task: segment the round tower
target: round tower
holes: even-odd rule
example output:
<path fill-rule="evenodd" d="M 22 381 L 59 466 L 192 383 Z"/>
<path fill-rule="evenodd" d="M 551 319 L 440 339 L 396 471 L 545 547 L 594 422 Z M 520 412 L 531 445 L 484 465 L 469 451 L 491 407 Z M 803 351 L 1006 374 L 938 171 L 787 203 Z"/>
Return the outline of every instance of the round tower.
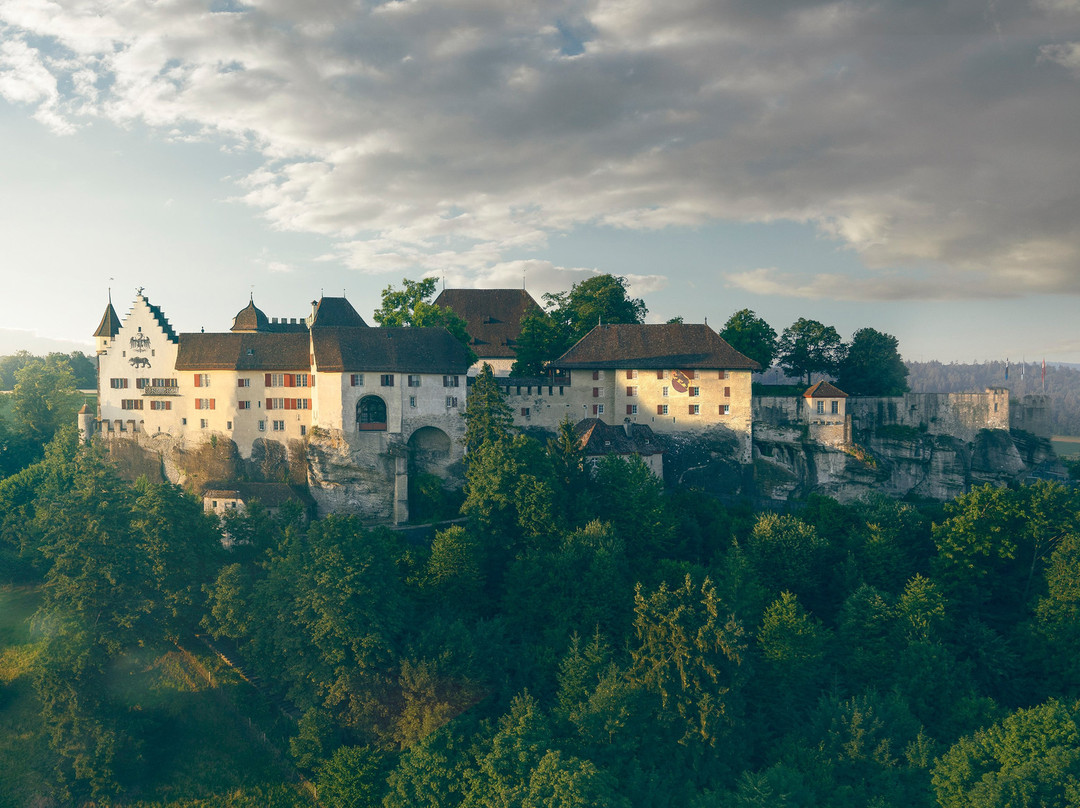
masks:
<path fill-rule="evenodd" d="M 77 423 L 80 442 L 84 444 L 88 444 L 92 437 L 94 429 L 94 417 L 88 405 L 84 403 L 78 412 L 77 417 Z"/>

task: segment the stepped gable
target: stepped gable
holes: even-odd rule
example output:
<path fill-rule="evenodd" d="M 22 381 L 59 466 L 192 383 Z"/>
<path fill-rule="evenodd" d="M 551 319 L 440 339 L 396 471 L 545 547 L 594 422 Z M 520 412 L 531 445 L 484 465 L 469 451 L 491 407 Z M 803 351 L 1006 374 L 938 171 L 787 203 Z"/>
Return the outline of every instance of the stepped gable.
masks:
<path fill-rule="evenodd" d="M 580 368 L 598 369 L 621 368 L 644 369 L 722 369 L 758 371 L 761 367 L 758 363 L 734 349 L 706 324 L 669 323 L 665 324 L 616 324 L 596 326 L 561 357 L 553 363 L 555 367 L 567 369 Z"/>
<path fill-rule="evenodd" d="M 368 328 L 367 324 L 345 297 L 327 297 L 323 296 L 319 301 L 313 301 L 313 311 L 309 323 L 310 328 L 328 328 L 353 327 Z"/>
<path fill-rule="evenodd" d="M 93 336 L 98 337 L 113 338 L 119 331 L 122 324 L 110 300 L 108 304 L 101 321 Z"/>
<path fill-rule="evenodd" d="M 193 333 L 180 335 L 176 367 L 177 371 L 192 370 L 286 371 L 310 368 L 309 343 L 307 332 L 283 333 Z"/>
<path fill-rule="evenodd" d="M 144 299 L 149 310 L 162 330 L 166 337 L 171 342 L 176 343 L 178 339 L 177 335 L 166 317 L 160 307 L 152 304 L 144 297 Z"/>
<path fill-rule="evenodd" d="M 521 321 L 527 313 L 542 313 L 542 309 L 527 291 L 520 289 L 448 289 L 441 292 L 433 304 L 452 310 L 465 321 L 473 350 L 481 357 L 496 358 L 515 358 L 514 346 L 521 330 Z"/>
<path fill-rule="evenodd" d="M 313 328 L 311 337 L 316 365 L 320 372 L 382 371 L 424 373 L 465 373 L 470 365 L 467 349 L 444 328 L 420 328 L 416 327 L 382 328 Z"/>
<path fill-rule="evenodd" d="M 822 380 L 810 387 L 803 393 L 803 397 L 808 398 L 848 398 L 847 394 L 829 382 Z"/>

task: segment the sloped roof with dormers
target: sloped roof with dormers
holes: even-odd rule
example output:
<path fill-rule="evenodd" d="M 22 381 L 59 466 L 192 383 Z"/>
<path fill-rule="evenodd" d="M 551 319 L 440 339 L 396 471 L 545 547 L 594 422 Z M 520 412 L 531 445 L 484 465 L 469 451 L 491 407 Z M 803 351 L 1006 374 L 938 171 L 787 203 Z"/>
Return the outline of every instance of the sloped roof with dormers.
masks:
<path fill-rule="evenodd" d="M 810 387 L 803 393 L 803 397 L 812 398 L 847 398 L 848 394 L 838 388 L 834 385 L 827 381 L 822 380 Z"/>
<path fill-rule="evenodd" d="M 113 338 L 119 331 L 122 324 L 111 302 L 109 302 L 98 327 L 92 336 L 97 337 Z"/>
<path fill-rule="evenodd" d="M 307 332 L 287 333 L 252 333 L 192 333 L 180 335 L 176 366 L 177 371 L 191 370 L 198 371 L 218 370 L 285 371 L 303 371 L 310 368 L 309 340 Z"/>
<path fill-rule="evenodd" d="M 607 424 L 600 419 L 588 418 L 577 423 L 574 428 L 581 448 L 586 456 L 592 457 L 613 454 L 624 456 L 636 454 L 646 456 L 664 453 L 650 426 L 643 424 L 629 424 L 625 427 Z"/>
<path fill-rule="evenodd" d="M 466 373 L 470 363 L 467 348 L 443 328 L 371 328 L 312 328 L 312 341 L 316 366 L 320 372 L 360 372 Z"/>
<path fill-rule="evenodd" d="M 706 369 L 761 370 L 758 363 L 734 349 L 706 324 L 669 323 L 665 324 L 616 324 L 596 326 L 553 364 L 555 368 L 571 369 L 575 368 L 690 369 Z"/>
<path fill-rule="evenodd" d="M 527 291 L 520 289 L 446 289 L 435 300 L 433 304 L 451 309 L 466 322 L 466 329 L 471 338 L 470 345 L 479 358 L 514 358 L 516 341 L 521 331 L 521 319 L 530 312 L 541 313 L 542 309 Z"/>

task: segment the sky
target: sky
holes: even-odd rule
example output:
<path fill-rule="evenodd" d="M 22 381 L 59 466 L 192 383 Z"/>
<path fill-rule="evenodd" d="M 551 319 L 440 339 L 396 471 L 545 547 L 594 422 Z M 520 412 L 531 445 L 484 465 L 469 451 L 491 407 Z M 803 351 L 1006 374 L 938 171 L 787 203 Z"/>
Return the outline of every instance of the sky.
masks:
<path fill-rule="evenodd" d="M 0 0 L 0 352 L 87 349 L 110 294 L 122 317 L 140 286 L 179 331 L 225 331 L 251 295 L 268 316 L 304 317 L 317 296 L 345 294 L 368 321 L 383 288 L 406 277 L 434 276 L 449 287 L 521 287 L 538 298 L 600 272 L 625 276 L 656 322 L 675 316 L 720 328 L 734 311 L 750 307 L 780 332 L 800 316 L 831 324 L 846 338 L 866 325 L 893 334 L 909 360 L 1080 362 L 1080 0 L 556 0 L 524 3 L 519 0 Z"/>

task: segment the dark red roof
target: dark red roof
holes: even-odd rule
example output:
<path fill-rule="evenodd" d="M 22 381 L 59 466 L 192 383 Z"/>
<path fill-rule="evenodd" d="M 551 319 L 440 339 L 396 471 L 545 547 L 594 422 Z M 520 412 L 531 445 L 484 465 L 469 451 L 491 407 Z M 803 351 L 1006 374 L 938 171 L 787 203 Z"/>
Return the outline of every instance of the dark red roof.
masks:
<path fill-rule="evenodd" d="M 644 424 L 628 424 L 629 435 L 624 427 L 610 425 L 596 418 L 589 418 L 581 421 L 575 425 L 575 432 L 579 440 L 579 445 L 586 456 L 596 456 L 612 454 L 646 456 L 663 453 L 663 449 L 657 441 L 651 428 Z"/>
<path fill-rule="evenodd" d="M 316 364 L 320 372 L 388 371 L 399 372 L 459 374 L 466 372 L 470 364 L 466 347 L 444 328 L 395 327 L 391 328 L 355 328 L 313 328 L 311 332 Z"/>
<path fill-rule="evenodd" d="M 568 369 L 579 368 L 681 369 L 712 369 L 761 370 L 758 363 L 734 349 L 706 324 L 694 324 L 671 323 L 667 324 L 617 324 L 596 326 L 554 363 L 555 367 Z"/>
<path fill-rule="evenodd" d="M 516 341 L 520 333 L 522 317 L 531 312 L 542 312 L 541 308 L 527 291 L 520 289 L 446 289 L 435 299 L 435 305 L 451 309 L 466 322 L 472 348 L 479 358 L 514 358 Z"/>
<path fill-rule="evenodd" d="M 846 393 L 827 381 L 822 380 L 810 387 L 803 393 L 803 397 L 814 398 L 845 398 L 849 396 Z"/>
<path fill-rule="evenodd" d="M 308 333 L 193 333 L 180 335 L 176 370 L 229 370 L 304 371 L 310 368 L 309 342 Z"/>

